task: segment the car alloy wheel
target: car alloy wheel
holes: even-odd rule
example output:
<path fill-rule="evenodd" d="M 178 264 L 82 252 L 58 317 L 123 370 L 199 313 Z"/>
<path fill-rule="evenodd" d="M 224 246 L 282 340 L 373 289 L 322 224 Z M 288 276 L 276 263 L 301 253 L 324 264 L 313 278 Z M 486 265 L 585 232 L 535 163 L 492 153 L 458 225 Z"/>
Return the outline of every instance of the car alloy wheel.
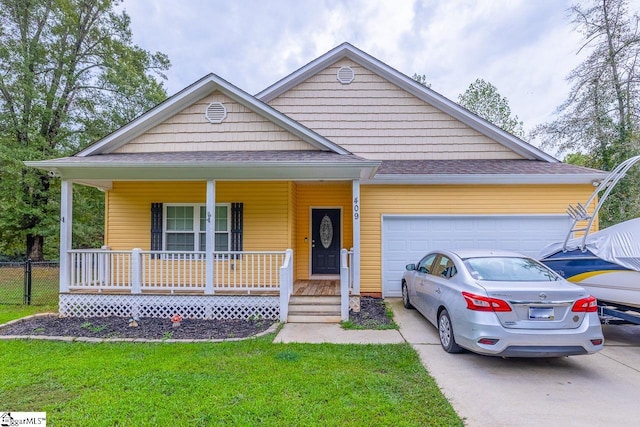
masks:
<path fill-rule="evenodd" d="M 402 287 L 402 298 L 404 307 L 408 309 L 412 309 L 413 307 L 410 301 L 407 284 L 403 280 Z"/>
<path fill-rule="evenodd" d="M 447 310 L 442 310 L 439 316 L 438 321 L 438 330 L 441 344 L 444 350 L 449 353 L 459 353 L 462 349 L 455 341 L 451 320 Z"/>

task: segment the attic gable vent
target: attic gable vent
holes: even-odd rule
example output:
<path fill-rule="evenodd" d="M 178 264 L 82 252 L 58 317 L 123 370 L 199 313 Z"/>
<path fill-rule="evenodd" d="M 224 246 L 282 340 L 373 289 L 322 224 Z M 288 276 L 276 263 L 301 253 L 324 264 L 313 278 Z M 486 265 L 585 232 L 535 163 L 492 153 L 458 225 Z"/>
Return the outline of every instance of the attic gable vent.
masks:
<path fill-rule="evenodd" d="M 350 84 L 355 78 L 355 74 L 354 70 L 350 67 L 341 67 L 337 72 L 337 79 L 340 83 L 345 84 Z"/>
<path fill-rule="evenodd" d="M 222 103 L 218 102 L 211 102 L 207 107 L 205 112 L 205 116 L 210 122 L 215 124 L 220 123 L 227 117 L 227 112 L 226 108 Z"/>

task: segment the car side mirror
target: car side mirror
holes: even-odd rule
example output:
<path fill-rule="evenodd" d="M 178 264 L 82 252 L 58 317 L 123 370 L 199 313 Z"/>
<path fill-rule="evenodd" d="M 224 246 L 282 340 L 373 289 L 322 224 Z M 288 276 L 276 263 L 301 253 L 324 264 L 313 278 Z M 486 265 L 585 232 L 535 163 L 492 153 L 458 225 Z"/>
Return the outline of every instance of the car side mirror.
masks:
<path fill-rule="evenodd" d="M 406 267 L 405 267 L 407 271 L 412 271 L 416 270 L 416 268 L 415 264 L 407 264 Z"/>

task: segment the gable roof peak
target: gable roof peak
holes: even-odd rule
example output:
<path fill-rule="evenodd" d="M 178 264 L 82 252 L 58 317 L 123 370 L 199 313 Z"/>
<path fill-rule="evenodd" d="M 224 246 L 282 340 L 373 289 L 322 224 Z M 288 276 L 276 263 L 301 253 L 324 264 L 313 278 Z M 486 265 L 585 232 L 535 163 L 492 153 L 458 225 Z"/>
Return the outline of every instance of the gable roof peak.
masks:
<path fill-rule="evenodd" d="M 555 163 L 559 160 L 473 113 L 432 89 L 422 85 L 410 77 L 347 42 L 344 42 L 255 95 L 259 99 L 267 103 L 343 58 L 348 58 L 358 64 L 420 99 L 506 147 L 525 158 L 531 160 L 540 160 Z"/>
<path fill-rule="evenodd" d="M 120 128 L 76 154 L 76 156 L 83 157 L 96 154 L 105 154 L 110 153 L 130 141 L 173 116 L 213 92 L 218 91 L 252 111 L 295 135 L 306 142 L 323 151 L 332 151 L 338 154 L 350 154 L 350 152 L 273 108 L 267 104 L 213 73 L 209 73 Z"/>

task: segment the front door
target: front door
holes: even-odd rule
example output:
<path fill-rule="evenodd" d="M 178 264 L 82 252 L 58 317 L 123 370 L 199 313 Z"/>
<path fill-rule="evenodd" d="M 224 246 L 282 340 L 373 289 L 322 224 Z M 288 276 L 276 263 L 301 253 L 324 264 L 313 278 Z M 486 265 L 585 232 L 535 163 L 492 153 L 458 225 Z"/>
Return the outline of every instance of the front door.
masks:
<path fill-rule="evenodd" d="M 312 231 L 311 253 L 312 263 L 311 271 L 312 275 L 338 275 L 340 272 L 340 248 L 341 244 L 340 239 L 341 234 L 340 225 L 340 209 L 312 209 L 312 219 L 311 223 Z"/>

